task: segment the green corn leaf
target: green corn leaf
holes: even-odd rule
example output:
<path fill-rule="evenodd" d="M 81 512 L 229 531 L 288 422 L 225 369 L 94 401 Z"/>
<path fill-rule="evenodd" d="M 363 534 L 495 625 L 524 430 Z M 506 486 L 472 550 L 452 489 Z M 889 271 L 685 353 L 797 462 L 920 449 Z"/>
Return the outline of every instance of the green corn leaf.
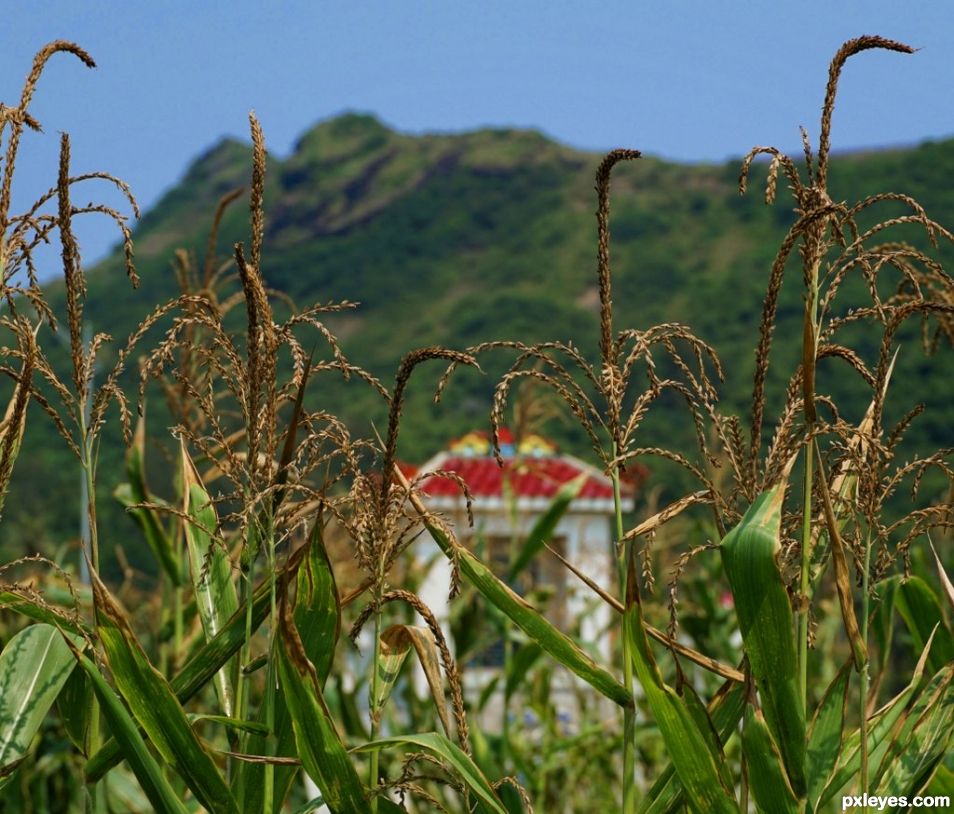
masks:
<path fill-rule="evenodd" d="M 943 765 L 939 765 L 933 777 L 924 792 L 925 795 L 940 796 L 946 795 L 954 800 L 954 771 Z"/>
<path fill-rule="evenodd" d="M 733 681 L 726 681 L 706 708 L 712 725 L 719 735 L 719 741 L 723 746 L 736 730 L 745 706 L 745 689 L 743 684 Z M 639 814 L 673 814 L 684 809 L 684 792 L 672 762 L 662 772 L 643 799 L 637 810 Z"/>
<path fill-rule="evenodd" d="M 477 700 L 476 709 L 482 712 L 485 708 L 487 704 L 495 695 L 500 682 L 500 675 L 498 674 L 493 676 L 485 683 Z"/>
<path fill-rule="evenodd" d="M 239 608 L 238 596 L 231 575 L 231 564 L 228 553 L 211 538 L 218 525 L 215 509 L 188 454 L 183 437 L 181 444 L 184 502 L 184 515 L 192 520 L 186 523 L 186 539 L 194 589 L 202 625 L 207 639 L 212 639 Z M 232 686 L 228 670 L 223 667 L 215 675 L 215 687 L 223 713 L 228 717 L 234 717 Z"/>
<path fill-rule="evenodd" d="M 226 622 L 223 627 L 192 655 L 176 676 L 172 679 L 171 684 L 177 696 L 182 703 L 194 697 L 241 648 L 245 640 L 246 616 L 246 606 L 244 602 L 240 607 Z M 270 611 L 270 587 L 266 578 L 254 591 L 252 599 L 252 629 L 256 630 L 266 619 Z"/>
<path fill-rule="evenodd" d="M 532 606 L 495 576 L 491 570 L 465 549 L 458 549 L 455 554 L 453 546 L 438 528 L 429 526 L 429 530 L 435 539 L 441 537 L 447 547 L 445 553 L 456 559 L 461 571 L 471 584 L 489 601 L 509 618 L 544 650 L 564 666 L 620 706 L 632 706 L 632 698 L 622 685 L 607 671 L 598 665 L 571 639 L 556 628 Z"/>
<path fill-rule="evenodd" d="M 748 766 L 748 776 L 750 788 L 758 810 L 782 814 L 797 814 L 800 810 L 798 799 L 791 787 L 777 746 L 760 711 L 750 711 L 746 716 L 741 739 L 742 747 Z"/>
<path fill-rule="evenodd" d="M 307 773 L 318 786 L 332 814 L 348 814 L 367 811 L 365 793 L 355 768 L 341 741 L 323 696 L 322 689 L 314 665 L 307 659 L 300 640 L 286 609 L 282 623 L 280 640 L 275 650 L 281 686 L 292 722 L 298 754 Z"/>
<path fill-rule="evenodd" d="M 919 652 L 923 650 L 933 630 L 937 627 L 928 663 L 929 672 L 935 673 L 954 660 L 954 637 L 943 616 L 941 601 L 929 584 L 919 577 L 913 576 L 906 580 L 896 577 L 890 578 L 898 583 L 895 605 L 913 640 L 914 646 Z"/>
<path fill-rule="evenodd" d="M 179 774 L 202 805 L 214 814 L 238 814 L 236 803 L 209 753 L 197 738 L 169 683 L 150 663 L 130 628 L 125 616 L 98 577 L 92 574 L 97 621 L 97 631 L 118 689 L 131 711 L 167 764 Z"/>
<path fill-rule="evenodd" d="M 0 788 L 5 784 L 3 780 L 28 753 L 33 739 L 75 666 L 75 661 L 65 640 L 56 628 L 45 624 L 33 624 L 13 636 L 0 654 Z"/>
<path fill-rule="evenodd" d="M 55 627 L 77 636 L 90 635 L 93 631 L 80 620 L 66 614 L 48 604 L 41 604 L 27 594 L 12 587 L 6 590 L 0 590 L 0 609 L 9 609 L 35 621 Z"/>
<path fill-rule="evenodd" d="M 319 794 L 318 796 L 308 801 L 297 808 L 292 814 L 313 814 L 318 811 L 324 804 L 324 798 Z"/>
<path fill-rule="evenodd" d="M 173 543 L 159 519 L 155 510 L 143 508 L 129 508 L 138 504 L 159 502 L 148 490 L 145 477 L 145 416 L 141 415 L 138 420 L 132 443 L 127 450 L 125 460 L 127 483 L 120 484 L 114 492 L 114 497 L 127 509 L 141 529 L 145 539 L 157 560 L 174 585 L 179 587 L 182 583 L 182 573 Z"/>
<path fill-rule="evenodd" d="M 634 670 L 664 741 L 680 782 L 686 793 L 685 801 L 696 814 L 739 814 L 739 807 L 730 790 L 724 785 L 719 767 L 720 756 L 712 745 L 714 739 L 708 731 L 702 731 L 686 700 L 665 684 L 651 651 L 648 639 L 643 628 L 640 608 L 636 594 L 636 578 L 634 561 L 630 556 L 628 565 L 626 608 L 623 618 L 623 634 L 629 641 Z"/>
<path fill-rule="evenodd" d="M 188 814 L 188 810 L 166 780 L 139 733 L 137 726 L 122 703 L 103 678 L 95 664 L 79 652 L 75 652 L 76 658 L 88 677 L 99 702 L 103 715 L 121 749 L 122 753 L 155 811 L 159 814 Z"/>
<path fill-rule="evenodd" d="M 187 717 L 191 726 L 203 722 L 216 723 L 230 729 L 254 734 L 267 735 L 268 731 L 267 727 L 257 722 L 211 714 L 188 713 Z"/>
<path fill-rule="evenodd" d="M 68 736 L 75 747 L 82 752 L 86 749 L 86 735 L 91 704 L 92 688 L 84 670 L 74 669 L 70 674 L 57 699 L 57 709 Z"/>
<path fill-rule="evenodd" d="M 716 767 L 719 773 L 720 780 L 726 789 L 732 789 L 734 782 L 723 754 L 721 737 L 708 713 L 707 707 L 689 682 L 684 681 L 677 692 L 695 722 L 697 729 L 702 736 L 710 752 L 716 759 Z"/>
<path fill-rule="evenodd" d="M 945 570 L 942 562 L 934 546 L 933 542 L 928 539 L 940 581 L 943 588 L 948 603 L 951 609 L 954 609 L 954 585 Z"/>
<path fill-rule="evenodd" d="M 780 526 L 785 484 L 781 483 L 758 497 L 737 526 L 725 536 L 721 544 L 722 558 L 731 589 L 746 653 L 761 700 L 766 723 L 782 755 L 789 780 L 797 796 L 806 791 L 805 762 L 805 714 L 798 688 L 794 616 L 776 559 L 780 551 Z"/>
<path fill-rule="evenodd" d="M 389 747 L 405 747 L 413 751 L 424 750 L 434 755 L 448 766 L 474 795 L 479 811 L 491 814 L 508 814 L 506 809 L 490 783 L 471 758 L 449 739 L 438 733 L 421 733 L 380 739 L 363 745 L 354 751 L 363 752 L 383 749 Z"/>
<path fill-rule="evenodd" d="M 520 545 L 520 549 L 511 566 L 508 576 L 508 581 L 513 582 L 552 537 L 558 523 L 582 489 L 588 477 L 585 472 L 563 485 L 543 514 L 539 516 L 526 538 Z"/>
<path fill-rule="evenodd" d="M 868 722 L 868 743 L 869 766 L 878 766 L 890 745 L 892 732 L 900 725 L 908 705 L 921 683 L 933 641 L 933 634 L 929 639 L 916 664 L 909 685 L 873 715 Z M 842 737 L 842 750 L 835 769 L 822 791 L 816 810 L 821 811 L 828 802 L 851 783 L 860 771 L 861 763 L 860 745 L 861 741 L 859 729 L 855 729 L 846 736 Z"/>
<path fill-rule="evenodd" d="M 202 646 L 187 662 L 179 673 L 169 682 L 180 703 L 184 704 L 196 695 L 241 648 L 245 640 L 246 618 L 246 609 L 244 603 L 219 632 Z M 118 743 L 111 739 L 92 756 L 85 767 L 87 782 L 96 782 L 107 772 L 121 761 L 122 757 Z M 252 622 L 253 630 L 260 626 L 270 611 L 270 580 L 264 580 L 254 591 L 252 603 Z M 297 568 L 305 549 L 299 549 L 291 558 L 286 568 L 290 570 Z"/>
<path fill-rule="evenodd" d="M 308 544 L 289 565 L 280 581 L 284 583 L 294 578 L 296 582 L 294 622 L 306 656 L 314 666 L 322 688 L 331 669 L 340 630 L 340 602 L 333 572 L 322 537 L 323 524 L 320 515 L 316 521 Z M 235 793 L 243 811 L 263 811 L 264 765 L 257 763 L 239 763 L 234 782 Z M 295 735 L 285 699 L 280 692 L 274 695 L 273 723 L 274 731 L 274 755 L 282 757 L 296 757 Z M 274 779 L 274 811 L 279 811 L 298 770 L 292 766 L 278 765 L 273 767 Z M 266 740 L 261 737 L 252 737 L 246 745 L 246 750 L 253 754 L 266 754 Z M 272 661 L 269 666 L 270 680 L 274 680 L 276 665 Z M 264 704 L 259 715 L 260 725 L 265 721 Z"/>
<path fill-rule="evenodd" d="M 427 511 L 421 500 L 413 494 L 410 499 L 428 532 L 448 558 L 456 563 L 467 580 L 494 606 L 508 617 L 546 652 L 609 699 L 624 707 L 633 706 L 632 695 L 607 671 L 598 665 L 571 639 L 556 628 L 532 606 L 512 590 L 470 552 L 452 542 L 443 529 L 427 519 Z M 395 469 L 395 478 L 407 488 L 407 481 L 399 469 Z"/>
<path fill-rule="evenodd" d="M 954 663 L 939 674 L 915 703 L 881 763 L 877 795 L 882 796 L 904 796 L 910 798 L 920 793 L 930 780 L 939 763 L 949 754 L 954 730 Z"/>
<path fill-rule="evenodd" d="M 807 757 L 808 798 L 809 806 L 813 808 L 832 773 L 842 752 L 842 743 L 845 726 L 845 716 L 848 700 L 848 690 L 852 665 L 847 663 L 839 672 L 827 689 L 816 712 L 808 734 Z"/>

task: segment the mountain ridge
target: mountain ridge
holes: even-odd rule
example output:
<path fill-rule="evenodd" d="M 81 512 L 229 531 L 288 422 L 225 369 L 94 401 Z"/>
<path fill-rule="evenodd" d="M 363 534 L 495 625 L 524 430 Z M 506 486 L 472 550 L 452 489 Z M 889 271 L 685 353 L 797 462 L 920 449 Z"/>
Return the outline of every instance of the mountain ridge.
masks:
<path fill-rule="evenodd" d="M 348 113 L 309 127 L 286 158 L 269 156 L 265 195 L 266 232 L 263 259 L 265 282 L 304 304 L 348 299 L 362 304 L 356 312 L 327 320 L 330 328 L 341 332 L 345 354 L 388 383 L 402 353 L 423 345 L 462 347 L 486 340 L 572 341 L 593 358 L 598 334 L 594 174 L 602 154 L 566 147 L 533 130 L 489 129 L 453 134 L 408 135 L 396 132 L 369 114 Z M 781 188 L 775 206 L 764 206 L 760 189 L 767 167 L 756 165 L 747 196 L 737 194 L 738 161 L 685 165 L 647 156 L 613 171 L 611 222 L 616 327 L 641 327 L 670 320 L 685 323 L 716 346 L 731 376 L 723 391 L 727 408 L 746 415 L 761 304 L 773 256 L 794 216 Z M 203 151 L 135 227 L 134 238 L 142 285 L 136 292 L 119 279 L 121 263 L 115 253 L 90 272 L 87 317 L 99 329 L 123 338 L 157 304 L 178 293 L 170 266 L 177 248 L 203 254 L 216 203 L 222 195 L 250 181 L 251 146 L 228 136 Z M 895 191 L 916 196 L 940 223 L 954 223 L 954 189 L 942 181 L 954 171 L 954 138 L 905 150 L 833 156 L 831 170 L 834 197 L 856 200 L 874 192 Z M 467 373 L 451 384 L 443 408 L 430 404 L 436 370 L 416 374 L 409 396 L 401 453 L 410 460 L 423 460 L 455 434 L 486 423 L 495 378 L 505 363 L 488 360 L 486 378 Z M 782 287 L 776 349 L 769 375 L 778 400 L 800 352 L 801 276 L 792 272 Z M 36 457 L 24 476 L 23 454 L 17 468 L 25 483 L 38 482 L 42 468 L 53 491 L 66 493 L 74 483 L 51 430 L 28 433 L 24 449 Z M 326 409 L 342 414 L 360 435 L 382 417 L 380 399 L 351 385 L 322 392 Z M 913 360 L 899 371 L 899 392 L 923 395 L 940 413 L 921 430 L 922 443 L 950 443 L 950 412 L 942 393 L 917 391 L 924 375 Z M 233 243 L 248 240 L 248 207 L 237 203 L 225 212 L 218 244 L 220 257 L 229 258 Z M 664 403 L 662 421 L 647 428 L 690 440 L 692 429 L 674 405 Z M 10 500 L 1 540 L 37 512 L 37 502 Z M 586 452 L 582 433 L 569 424 L 553 426 L 552 434 L 577 452 Z M 68 534 L 73 524 L 54 517 L 45 533 L 54 540 Z M 114 441 L 103 447 L 104 460 L 118 466 L 122 452 Z M 821 386 L 850 387 L 827 369 L 819 371 Z M 954 378 L 950 353 L 936 362 Z M 950 267 L 953 253 L 945 246 L 940 256 Z M 51 298 L 61 297 L 61 283 L 52 283 Z"/>

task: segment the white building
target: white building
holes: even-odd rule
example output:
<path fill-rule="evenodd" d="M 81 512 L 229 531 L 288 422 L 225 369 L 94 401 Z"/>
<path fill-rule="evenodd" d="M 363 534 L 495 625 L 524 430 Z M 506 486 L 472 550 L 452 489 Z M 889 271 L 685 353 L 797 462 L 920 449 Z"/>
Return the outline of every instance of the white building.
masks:
<path fill-rule="evenodd" d="M 497 465 L 487 433 L 470 432 L 422 465 L 416 473 L 453 472 L 466 483 L 472 498 L 473 528 L 468 527 L 464 497 L 454 479 L 435 476 L 422 481 L 426 504 L 452 524 L 459 540 L 473 549 L 482 547 L 484 560 L 504 579 L 512 557 L 561 487 L 577 478 L 582 480 L 580 491 L 558 523 L 549 544 L 580 571 L 613 595 L 618 581 L 613 542 L 614 501 L 612 483 L 598 468 L 558 451 L 554 444 L 535 434 L 515 443 L 507 430 L 500 431 L 504 466 Z M 578 625 L 579 640 L 598 662 L 610 665 L 613 642 L 608 635 L 612 610 L 544 547 L 512 588 L 521 593 L 542 589 L 550 597 L 543 612 L 560 630 L 569 631 Z M 429 538 L 422 537 L 415 551 L 421 562 L 432 562 L 419 593 L 439 619 L 446 635 L 450 638 L 448 595 L 451 575 L 450 564 Z M 469 697 L 474 700 L 501 665 L 502 649 L 498 646 L 462 667 Z M 622 485 L 623 512 L 631 512 L 637 479 L 630 479 Z M 561 679 L 567 692 L 573 688 L 567 683 L 574 680 L 568 673 Z"/>

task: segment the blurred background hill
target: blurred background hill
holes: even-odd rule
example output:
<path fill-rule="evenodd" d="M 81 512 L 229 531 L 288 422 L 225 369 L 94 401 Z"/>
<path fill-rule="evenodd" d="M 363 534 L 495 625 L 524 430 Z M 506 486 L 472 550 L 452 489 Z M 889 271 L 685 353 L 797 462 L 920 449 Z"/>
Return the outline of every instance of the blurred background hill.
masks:
<path fill-rule="evenodd" d="M 404 135 L 364 113 L 348 113 L 321 122 L 303 134 L 287 157 L 271 159 L 268 172 L 263 270 L 269 285 L 290 295 L 299 306 L 345 299 L 361 303 L 355 311 L 328 319 L 349 358 L 390 384 L 400 356 L 414 347 L 437 344 L 458 348 L 493 339 L 571 340 L 591 357 L 596 354 L 598 322 L 593 176 L 601 154 L 574 149 L 529 129 L 483 129 L 457 134 Z M 739 161 L 688 164 L 647 157 L 618 168 L 613 179 L 611 221 L 616 327 L 642 328 L 668 321 L 686 323 L 717 349 L 727 372 L 722 408 L 746 417 L 761 304 L 775 250 L 794 218 L 781 181 L 777 203 L 766 207 L 761 193 L 767 165 L 756 164 L 748 194 L 738 195 Z M 136 225 L 134 236 L 141 287 L 134 291 L 125 280 L 118 251 L 91 270 L 86 318 L 95 329 L 122 341 L 155 305 L 178 294 L 172 263 L 177 248 L 203 253 L 218 197 L 249 182 L 251 145 L 228 137 L 203 152 Z M 0 545 L 10 552 L 48 548 L 77 535 L 79 509 L 69 510 L 80 470 L 39 410 L 32 414 L 0 532 Z M 954 223 L 954 140 L 938 140 L 910 147 L 839 154 L 830 168 L 835 197 L 854 201 L 874 192 L 893 191 L 915 196 L 942 225 Z M 413 381 L 398 453 L 420 463 L 456 434 L 487 425 L 494 378 L 468 372 L 453 380 L 441 405 L 431 402 L 439 365 Z M 950 445 L 954 420 L 950 388 L 936 385 L 954 380 L 954 360 L 948 352 L 927 360 L 914 331 L 904 343 L 888 418 L 898 418 L 918 402 L 929 403 L 928 420 L 913 425 L 909 451 Z M 801 287 L 798 270 L 792 267 L 784 285 L 770 379 L 777 402 L 800 353 Z M 313 397 L 365 436 L 385 420 L 380 397 L 358 383 L 332 385 L 332 376 Z M 107 495 L 122 476 L 119 430 L 110 427 L 100 456 L 103 526 L 119 539 L 139 537 Z M 645 428 L 644 443 L 660 432 L 691 445 L 692 425 L 677 403 L 662 402 Z M 821 369 L 820 387 L 847 397 L 858 416 L 867 404 L 863 388 L 839 361 Z M 243 197 L 226 212 L 217 251 L 226 260 L 234 243 L 248 239 L 248 205 Z M 585 455 L 587 445 L 572 422 L 556 422 L 546 430 L 563 445 Z M 167 437 L 162 410 L 150 410 L 150 432 Z M 662 466 L 656 482 L 670 492 L 680 488 Z M 509 356 L 486 357 L 488 373 L 499 372 Z M 925 374 L 930 364 L 943 366 L 931 389 Z M 843 301 L 864 302 L 864 287 L 856 281 L 856 295 Z M 61 284 L 49 282 L 51 298 L 62 300 Z M 870 364 L 878 349 L 858 347 Z M 951 266 L 950 246 L 937 254 Z"/>

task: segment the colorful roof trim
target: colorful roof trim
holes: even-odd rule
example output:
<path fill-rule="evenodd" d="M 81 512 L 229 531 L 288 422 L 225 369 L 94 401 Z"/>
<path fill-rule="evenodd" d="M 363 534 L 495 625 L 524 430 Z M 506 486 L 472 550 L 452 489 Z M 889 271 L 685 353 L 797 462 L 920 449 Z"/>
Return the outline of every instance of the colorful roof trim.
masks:
<path fill-rule="evenodd" d="M 587 476 L 580 494 L 572 506 L 575 511 L 605 512 L 613 510 L 613 492 L 611 480 L 598 469 L 572 456 L 559 453 L 555 444 L 539 435 L 528 435 L 516 443 L 509 431 L 501 430 L 500 441 L 503 464 L 502 468 L 493 455 L 492 443 L 487 433 L 471 432 L 451 442 L 447 451 L 440 453 L 419 468 L 418 475 L 430 472 L 453 472 L 466 483 L 474 502 L 475 511 L 500 509 L 504 506 L 505 482 L 518 499 L 518 507 L 528 509 L 545 508 L 564 484 L 586 472 Z M 439 509 L 455 508 L 464 504 L 461 491 L 454 479 L 436 475 L 424 478 L 421 489 L 428 497 L 428 504 Z M 629 510 L 632 505 L 635 486 L 625 481 L 622 485 L 624 509 Z"/>

